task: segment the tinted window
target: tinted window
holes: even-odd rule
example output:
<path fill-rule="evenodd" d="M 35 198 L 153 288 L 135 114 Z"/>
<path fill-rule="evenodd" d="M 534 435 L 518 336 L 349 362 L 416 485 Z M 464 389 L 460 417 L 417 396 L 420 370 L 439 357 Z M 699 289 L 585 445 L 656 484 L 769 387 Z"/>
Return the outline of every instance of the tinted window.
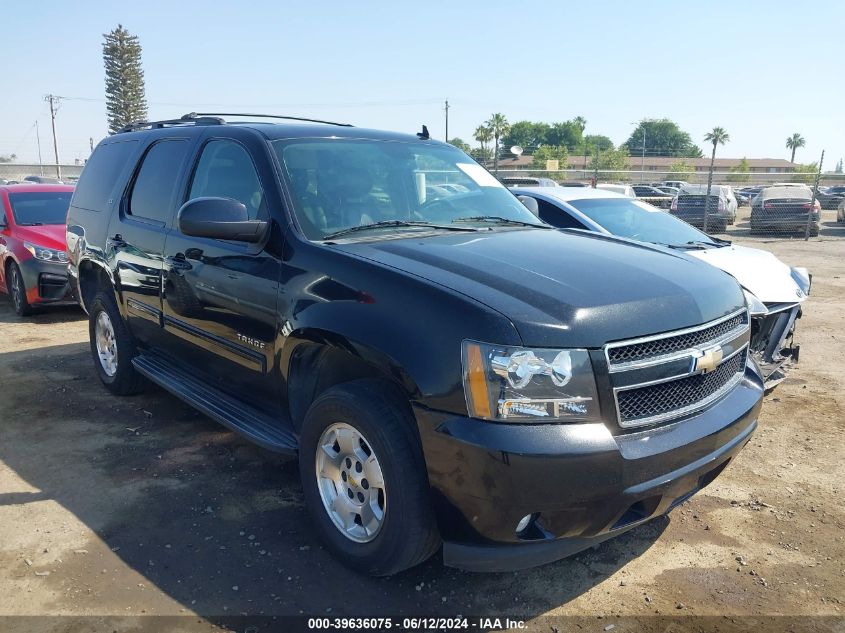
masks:
<path fill-rule="evenodd" d="M 98 146 L 86 164 L 83 170 L 73 197 L 74 206 L 90 210 L 99 211 L 106 209 L 118 179 L 137 146 L 137 140 L 123 142 L 111 143 Z"/>
<path fill-rule="evenodd" d="M 614 198 L 610 199 L 589 199 L 568 201 L 572 206 L 614 235 L 652 243 L 680 245 L 699 241 L 715 243 L 708 236 L 681 220 L 640 201 Z"/>
<path fill-rule="evenodd" d="M 200 197 L 217 197 L 230 198 L 241 202 L 246 206 L 250 219 L 257 218 L 264 205 L 264 196 L 256 170 L 248 153 L 244 147 L 232 141 L 217 140 L 207 143 L 204 148 L 193 177 L 189 199 Z"/>
<path fill-rule="evenodd" d="M 454 222 L 464 226 L 493 228 L 489 222 L 478 220 L 478 216 L 497 216 L 536 224 L 536 218 L 491 174 L 460 151 L 452 147 L 427 143 L 350 139 L 289 140 L 275 141 L 273 145 L 289 181 L 294 200 L 294 209 L 302 229 L 309 239 L 317 240 L 352 227 L 368 226 L 380 222 L 410 222 L 448 225 Z M 393 232 L 432 230 L 418 226 L 375 226 L 372 230 L 389 230 Z"/>
<path fill-rule="evenodd" d="M 164 140 L 155 144 L 149 149 L 144 158 L 132 189 L 129 202 L 128 212 L 133 216 L 166 223 L 171 213 L 173 191 L 189 146 L 187 140 Z"/>
<path fill-rule="evenodd" d="M 33 192 L 9 193 L 9 199 L 13 217 L 17 225 L 65 225 L 67 213 L 71 198 L 72 192 L 68 191 L 60 191 L 58 192 Z"/>
<path fill-rule="evenodd" d="M 577 228 L 582 229 L 587 228 L 579 221 L 574 218 L 565 210 L 543 200 L 537 199 L 539 209 L 538 214 L 541 219 L 547 223 L 559 228 Z"/>

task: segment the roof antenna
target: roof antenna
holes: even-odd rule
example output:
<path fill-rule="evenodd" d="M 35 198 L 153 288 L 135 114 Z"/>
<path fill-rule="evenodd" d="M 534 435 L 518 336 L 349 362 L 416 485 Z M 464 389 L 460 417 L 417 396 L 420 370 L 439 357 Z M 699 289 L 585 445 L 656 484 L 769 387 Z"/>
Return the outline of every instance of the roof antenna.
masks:
<path fill-rule="evenodd" d="M 430 139 L 430 135 L 426 125 L 422 125 L 422 131 L 417 133 L 418 138 L 422 139 L 423 140 L 428 140 Z"/>

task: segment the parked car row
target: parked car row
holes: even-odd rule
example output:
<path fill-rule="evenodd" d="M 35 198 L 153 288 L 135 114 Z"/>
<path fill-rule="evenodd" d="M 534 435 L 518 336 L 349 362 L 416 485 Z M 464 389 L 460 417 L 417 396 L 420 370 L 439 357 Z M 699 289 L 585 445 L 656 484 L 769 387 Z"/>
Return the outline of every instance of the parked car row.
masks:
<path fill-rule="evenodd" d="M 88 313 L 92 361 L 101 383 L 116 396 L 136 393 L 150 380 L 251 441 L 298 458 L 305 502 L 320 538 L 341 561 L 367 574 L 388 575 L 418 564 L 440 550 L 447 565 L 482 571 L 522 569 L 568 556 L 670 511 L 716 478 L 755 431 L 767 378 L 755 358 L 781 363 L 794 348 L 790 340 L 811 280 L 805 270 L 787 268 L 765 253 L 734 248 L 637 199 L 602 189 L 550 186 L 510 190 L 462 152 L 423 133 L 406 135 L 314 121 L 227 124 L 221 115 L 186 115 L 179 119 L 130 126 L 100 142 L 86 165 L 64 217 L 43 198 L 25 201 L 17 196 L 44 192 L 4 187 L 3 266 L 13 270 L 33 258 L 62 270 L 74 297 Z M 783 270 L 802 294 L 790 299 L 789 319 L 758 320 L 774 306 L 763 275 L 784 286 Z M 28 276 L 40 287 L 45 271 L 38 264 Z M 35 235 L 64 234 L 67 247 Z M 41 296 L 26 291 L 27 306 Z"/>

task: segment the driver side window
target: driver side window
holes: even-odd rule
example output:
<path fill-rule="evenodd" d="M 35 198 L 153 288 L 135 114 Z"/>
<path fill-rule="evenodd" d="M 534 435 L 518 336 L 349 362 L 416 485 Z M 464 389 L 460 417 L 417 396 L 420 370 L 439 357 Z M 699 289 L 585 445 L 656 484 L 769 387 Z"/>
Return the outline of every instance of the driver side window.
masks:
<path fill-rule="evenodd" d="M 212 140 L 204 146 L 192 179 L 189 199 L 200 197 L 219 197 L 235 199 L 245 205 L 250 219 L 256 219 L 265 213 L 265 198 L 255 166 L 246 149 L 238 143 L 230 140 Z"/>

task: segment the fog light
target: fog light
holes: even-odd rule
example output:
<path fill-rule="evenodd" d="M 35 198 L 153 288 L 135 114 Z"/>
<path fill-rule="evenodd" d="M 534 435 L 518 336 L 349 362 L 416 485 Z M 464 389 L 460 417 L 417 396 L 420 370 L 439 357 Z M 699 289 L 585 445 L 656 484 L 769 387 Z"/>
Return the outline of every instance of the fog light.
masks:
<path fill-rule="evenodd" d="M 528 526 L 533 517 L 533 514 L 530 514 L 523 517 L 518 523 L 515 530 L 517 534 L 523 532 Z"/>

